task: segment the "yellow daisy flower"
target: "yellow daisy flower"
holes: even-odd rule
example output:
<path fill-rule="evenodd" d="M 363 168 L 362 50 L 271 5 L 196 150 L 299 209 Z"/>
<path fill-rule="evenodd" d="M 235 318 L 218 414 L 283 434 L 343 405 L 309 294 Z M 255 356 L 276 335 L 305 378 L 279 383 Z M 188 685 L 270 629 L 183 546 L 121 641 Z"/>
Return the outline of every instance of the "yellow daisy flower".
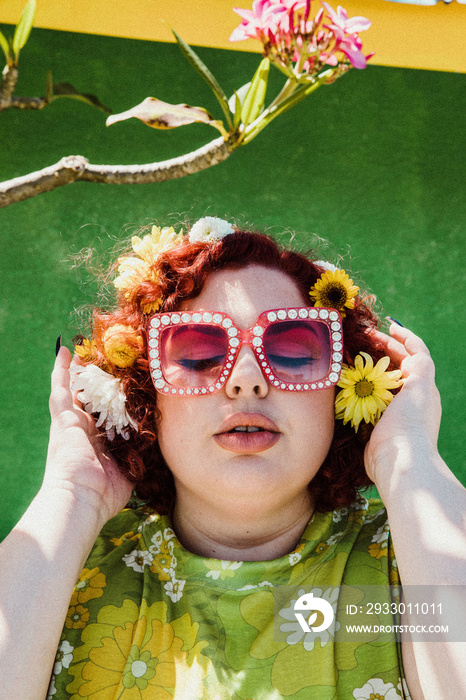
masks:
<path fill-rule="evenodd" d="M 92 362 L 97 359 L 97 348 L 95 342 L 88 339 L 84 338 L 81 345 L 76 345 L 74 349 L 75 352 L 85 363 Z"/>
<path fill-rule="evenodd" d="M 344 424 L 350 421 L 352 426 L 357 431 L 360 424 L 363 420 L 367 423 L 375 424 L 393 398 L 392 390 L 402 386 L 401 370 L 386 371 L 391 359 L 387 356 L 380 359 L 374 367 L 371 356 L 362 351 L 355 359 L 354 367 L 343 365 L 342 373 L 338 385 L 342 390 L 338 393 L 335 403 L 335 415 L 337 419 L 343 419 Z"/>
<path fill-rule="evenodd" d="M 344 308 L 353 309 L 355 303 L 354 298 L 359 291 L 359 287 L 353 285 L 353 281 L 344 270 L 327 270 L 321 276 L 310 290 L 309 294 L 316 307 L 328 307 L 337 309 L 344 318 Z"/>
<path fill-rule="evenodd" d="M 142 337 L 131 327 L 123 324 L 116 324 L 108 327 L 103 336 L 104 353 L 108 361 L 117 367 L 123 368 L 132 366 L 142 350 L 144 345 Z"/>
<path fill-rule="evenodd" d="M 154 301 L 146 304 L 145 303 L 141 303 L 141 309 L 144 314 L 149 315 L 159 310 L 162 305 L 163 301 L 164 300 L 160 297 Z"/>

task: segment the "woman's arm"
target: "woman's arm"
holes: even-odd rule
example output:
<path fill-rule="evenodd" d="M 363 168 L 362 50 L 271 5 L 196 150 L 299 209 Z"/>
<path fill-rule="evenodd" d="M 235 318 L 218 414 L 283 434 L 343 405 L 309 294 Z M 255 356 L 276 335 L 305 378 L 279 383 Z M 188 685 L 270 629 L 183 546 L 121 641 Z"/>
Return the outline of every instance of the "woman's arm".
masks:
<path fill-rule="evenodd" d="M 405 380 L 404 386 L 388 407 L 373 432 L 365 454 L 366 470 L 375 483 L 386 506 L 401 580 L 404 586 L 417 585 L 441 587 L 466 583 L 466 491 L 444 463 L 436 449 L 441 413 L 440 399 L 434 380 L 434 366 L 429 353 L 422 340 L 406 329 L 393 324 L 390 328 L 391 337 L 378 333 L 389 355 L 400 364 Z M 403 641 L 403 658 L 408 686 L 414 700 L 435 700 L 453 697 L 466 697 L 465 644 L 436 642 L 432 643 Z M 445 616 L 437 619 L 428 618 L 431 624 L 445 624 Z"/>
<path fill-rule="evenodd" d="M 0 574 L 0 684 L 2 697 L 26 700 L 41 700 L 45 698 L 62 629 L 73 588 L 89 552 L 102 526 L 126 504 L 131 492 L 131 485 L 120 473 L 112 459 L 102 451 L 102 441 L 96 435 L 93 419 L 75 405 L 69 386 L 70 352 L 63 347 L 59 352 L 53 373 L 50 407 L 52 421 L 46 471 L 41 489 L 22 519 L 0 546 L 1 567 Z"/>

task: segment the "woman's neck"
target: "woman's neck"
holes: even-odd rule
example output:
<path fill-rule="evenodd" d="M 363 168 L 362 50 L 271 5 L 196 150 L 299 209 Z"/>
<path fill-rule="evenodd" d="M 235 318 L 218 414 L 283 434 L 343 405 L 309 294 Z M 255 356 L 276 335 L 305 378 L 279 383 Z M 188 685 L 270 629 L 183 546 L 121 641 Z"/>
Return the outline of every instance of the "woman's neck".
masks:
<path fill-rule="evenodd" d="M 263 503 L 259 508 L 256 502 L 253 507 L 240 506 L 224 512 L 217 508 L 206 509 L 206 504 L 196 504 L 190 499 L 178 498 L 172 517 L 172 523 L 177 536 L 184 547 L 194 553 L 204 557 L 233 561 L 260 561 L 276 559 L 289 553 L 296 547 L 314 510 L 314 502 L 307 492 L 302 497 L 278 508 L 276 503 L 267 508 Z"/>

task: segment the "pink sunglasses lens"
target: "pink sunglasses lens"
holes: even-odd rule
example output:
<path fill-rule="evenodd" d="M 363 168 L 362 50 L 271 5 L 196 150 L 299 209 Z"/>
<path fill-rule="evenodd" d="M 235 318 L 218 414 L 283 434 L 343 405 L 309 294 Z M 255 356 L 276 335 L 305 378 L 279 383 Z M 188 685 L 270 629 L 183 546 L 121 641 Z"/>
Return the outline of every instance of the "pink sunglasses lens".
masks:
<path fill-rule="evenodd" d="M 306 320 L 294 321 L 290 320 L 272 324 L 266 328 L 263 339 L 266 356 L 277 378 L 287 383 L 304 383 L 320 381 L 328 374 L 330 362 L 330 337 L 327 325 L 316 320 Z"/>
<path fill-rule="evenodd" d="M 211 386 L 216 382 L 222 370 L 228 350 L 228 338 L 224 329 L 220 327 L 193 323 L 180 326 L 170 327 L 163 330 L 161 336 L 161 368 L 166 381 L 173 386 L 181 388 Z"/>

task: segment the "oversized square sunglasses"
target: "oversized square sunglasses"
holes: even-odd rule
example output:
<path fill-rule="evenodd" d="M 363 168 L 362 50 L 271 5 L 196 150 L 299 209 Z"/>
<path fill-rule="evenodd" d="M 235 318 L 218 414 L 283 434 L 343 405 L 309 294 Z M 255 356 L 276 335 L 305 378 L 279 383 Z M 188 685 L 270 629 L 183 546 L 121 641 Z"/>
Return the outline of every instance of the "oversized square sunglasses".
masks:
<path fill-rule="evenodd" d="M 202 395 L 219 391 L 228 380 L 241 347 L 246 344 L 251 347 L 263 374 L 270 384 L 282 390 L 297 391 L 321 390 L 336 384 L 341 374 L 343 341 L 341 316 L 335 309 L 299 307 L 268 310 L 261 313 L 256 322 L 250 329 L 240 330 L 226 313 L 205 311 L 163 313 L 152 316 L 149 322 L 148 337 L 150 371 L 156 390 L 163 394 L 186 395 Z"/>

